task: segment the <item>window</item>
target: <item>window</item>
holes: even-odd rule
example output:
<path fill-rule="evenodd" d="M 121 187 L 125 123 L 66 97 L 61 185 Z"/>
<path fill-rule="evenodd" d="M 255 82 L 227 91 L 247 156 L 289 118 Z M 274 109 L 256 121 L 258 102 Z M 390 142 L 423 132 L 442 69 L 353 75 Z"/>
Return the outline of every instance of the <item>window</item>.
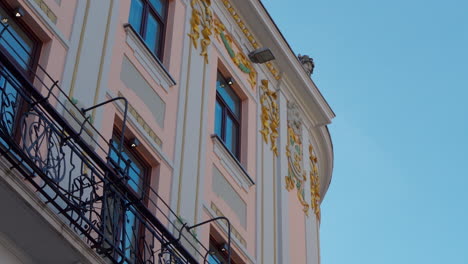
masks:
<path fill-rule="evenodd" d="M 112 222 L 117 222 L 118 227 L 114 228 L 112 223 L 108 223 L 107 235 L 111 236 L 111 240 L 117 242 L 120 249 L 125 255 L 125 259 L 132 262 L 124 261 L 122 263 L 129 263 L 138 262 L 141 257 L 139 253 L 143 245 L 144 235 L 144 228 L 141 224 L 136 213 L 136 208 L 128 203 L 125 199 L 118 198 L 110 194 L 109 197 L 114 197 L 108 202 L 110 209 L 109 214 L 113 219 L 108 220 Z M 120 136 L 114 135 L 109 153 L 109 155 L 112 166 L 119 168 L 127 178 L 124 180 L 128 188 L 132 191 L 146 203 L 147 201 L 147 192 L 149 167 L 144 164 L 138 157 L 137 153 L 131 148 L 127 146 L 129 144 L 123 144 L 121 153 L 119 149 Z M 120 262 L 122 257 L 118 256 Z"/>
<path fill-rule="evenodd" d="M 145 42 L 147 46 L 156 57 L 160 58 L 162 57 L 163 41 L 167 12 L 167 0 L 132 0 L 131 3 L 129 19 L 129 23 Z"/>
<path fill-rule="evenodd" d="M 214 237 L 210 235 L 210 239 L 209 250 L 210 253 L 207 258 L 207 263 L 210 264 L 227 264 L 229 255 L 228 254 L 228 244 L 224 242 L 222 243 L 217 242 Z M 231 259 L 230 263 L 233 264 L 239 264 L 243 263 L 243 262 L 236 253 L 232 247 L 231 250 Z"/>
<path fill-rule="evenodd" d="M 0 5 L 0 48 L 9 58 L 14 63 L 30 77 L 32 69 L 37 60 L 36 52 L 39 47 L 39 43 L 22 25 L 18 20 L 9 15 L 9 9 L 5 9 Z M 15 135 L 16 113 L 21 107 L 21 102 L 19 98 L 17 89 L 21 86 L 14 76 L 0 62 L 0 110 L 2 127 L 6 129 L 8 133 Z"/>
<path fill-rule="evenodd" d="M 240 158 L 240 128 L 241 106 L 241 101 L 230 86 L 225 78 L 218 72 L 215 113 L 215 134 L 222 140 L 229 151 L 239 160 Z"/>

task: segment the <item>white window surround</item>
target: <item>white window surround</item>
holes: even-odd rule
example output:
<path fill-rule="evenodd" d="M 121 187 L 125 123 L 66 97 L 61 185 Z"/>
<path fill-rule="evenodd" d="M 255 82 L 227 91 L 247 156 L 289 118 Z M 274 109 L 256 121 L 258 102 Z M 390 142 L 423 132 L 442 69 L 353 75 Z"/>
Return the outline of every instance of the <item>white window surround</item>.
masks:
<path fill-rule="evenodd" d="M 125 23 L 124 28 L 127 36 L 126 41 L 130 48 L 133 50 L 135 58 L 142 64 L 147 71 L 151 78 L 167 92 L 168 92 L 170 87 L 174 86 L 176 83 L 162 64 L 149 50 L 144 42 L 138 34 L 134 30 L 131 25 Z"/>
<path fill-rule="evenodd" d="M 213 149 L 214 153 L 218 156 L 222 165 L 228 172 L 237 183 L 246 191 L 248 191 L 250 187 L 254 185 L 254 182 L 241 165 L 233 156 L 227 149 L 224 144 L 215 134 L 211 136 L 213 143 Z"/>

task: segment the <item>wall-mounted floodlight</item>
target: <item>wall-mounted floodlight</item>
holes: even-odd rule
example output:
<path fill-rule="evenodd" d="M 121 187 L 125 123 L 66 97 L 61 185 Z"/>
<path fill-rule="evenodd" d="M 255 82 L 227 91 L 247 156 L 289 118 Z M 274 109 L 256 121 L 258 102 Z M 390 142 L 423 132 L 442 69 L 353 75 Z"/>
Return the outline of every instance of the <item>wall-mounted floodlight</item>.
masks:
<path fill-rule="evenodd" d="M 266 48 L 260 48 L 249 53 L 248 56 L 250 60 L 254 63 L 262 64 L 275 59 L 274 55 L 273 54 L 270 49 Z"/>
<path fill-rule="evenodd" d="M 229 85 L 233 85 L 234 83 L 234 79 L 231 77 L 230 77 L 226 79 L 227 84 Z"/>
<path fill-rule="evenodd" d="M 14 11 L 14 15 L 16 18 L 20 18 L 24 16 L 25 12 L 24 9 L 23 9 L 20 7 L 16 8 Z"/>
<path fill-rule="evenodd" d="M 220 251 L 225 252 L 227 252 L 229 248 L 228 249 L 228 244 L 227 243 L 223 243 L 222 245 L 221 243 Z"/>
<path fill-rule="evenodd" d="M 136 138 L 132 138 L 134 139 L 131 139 L 129 143 L 130 143 L 130 147 L 133 148 L 135 148 L 139 146 L 140 145 L 140 141 Z"/>

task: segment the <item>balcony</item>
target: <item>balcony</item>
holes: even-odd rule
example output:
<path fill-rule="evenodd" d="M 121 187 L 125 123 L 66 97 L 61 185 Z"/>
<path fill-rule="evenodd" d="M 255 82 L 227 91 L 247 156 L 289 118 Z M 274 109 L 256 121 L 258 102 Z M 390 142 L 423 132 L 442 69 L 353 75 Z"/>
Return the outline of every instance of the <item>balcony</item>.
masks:
<path fill-rule="evenodd" d="M 154 189 L 146 189 L 143 195 L 137 195 L 133 189 L 128 169 L 117 165 L 126 162 L 121 155 L 122 143 L 112 144 L 93 127 L 88 116 L 72 102 L 51 76 L 39 65 L 32 69 L 18 62 L 19 54 L 17 49 L 22 44 L 10 38 L 3 38 L 3 34 L 10 31 L 7 25 L 0 22 L 0 73 L 0 167 L 8 169 L 16 179 L 30 190 L 48 211 L 52 212 L 65 228 L 79 238 L 86 246 L 107 263 L 197 263 L 207 257 L 209 251 L 187 230 L 186 226 Z M 10 214 L 8 204 L 2 203 L 2 213 Z M 36 237 L 49 235 L 43 230 L 37 230 Z M 20 221 L 11 223 L 12 227 L 18 228 Z M 113 147 L 113 154 L 112 159 L 109 154 Z M 125 101 L 126 98 L 116 98 Z"/>

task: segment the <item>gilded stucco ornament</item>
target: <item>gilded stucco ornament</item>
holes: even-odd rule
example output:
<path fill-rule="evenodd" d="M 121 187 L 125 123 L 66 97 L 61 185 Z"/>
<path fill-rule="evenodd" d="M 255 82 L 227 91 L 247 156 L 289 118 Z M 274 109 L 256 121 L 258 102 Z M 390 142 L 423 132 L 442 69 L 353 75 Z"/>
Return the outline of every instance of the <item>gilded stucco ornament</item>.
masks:
<path fill-rule="evenodd" d="M 233 48 L 234 42 L 232 36 L 226 31 L 226 27 L 217 19 L 214 19 L 214 27 L 215 35 L 218 40 L 222 41 L 229 55 L 232 60 L 241 71 L 249 75 L 248 80 L 253 90 L 256 86 L 257 82 L 257 74 L 253 67 L 252 63 L 248 59 L 244 54 L 240 51 L 236 53 Z"/>
<path fill-rule="evenodd" d="M 268 80 L 261 80 L 261 85 L 260 87 L 261 91 L 260 102 L 262 107 L 261 116 L 262 128 L 260 131 L 266 144 L 268 144 L 269 138 L 271 143 L 271 149 L 275 155 L 278 156 L 277 140 L 278 136 L 279 118 L 279 108 L 277 102 L 277 93 L 269 89 L 268 84 Z"/>
<path fill-rule="evenodd" d="M 199 40 L 201 37 L 200 44 L 202 50 L 200 55 L 204 57 L 206 65 L 208 62 L 208 47 L 211 43 L 211 38 L 213 27 L 213 15 L 211 9 L 211 0 L 191 0 L 192 16 L 190 21 L 191 27 L 191 31 L 188 35 L 192 41 L 193 46 L 197 49 Z"/>
<path fill-rule="evenodd" d="M 241 18 L 232 5 L 229 0 L 222 0 L 223 3 L 225 7 L 228 11 L 243 33 L 254 49 L 256 49 L 260 48 L 260 45 L 250 31 L 242 20 Z M 274 77 L 276 80 L 280 80 L 281 76 L 277 68 L 276 69 L 272 62 L 271 62 L 264 63 L 268 69 Z"/>
<path fill-rule="evenodd" d="M 312 145 L 310 143 L 309 148 L 309 153 L 310 167 L 311 169 L 309 175 L 310 173 L 310 178 L 311 200 L 311 206 L 318 220 L 320 221 L 321 216 L 320 205 L 320 182 L 317 165 L 318 161 L 317 157 L 314 153 Z"/>
<path fill-rule="evenodd" d="M 296 104 L 288 102 L 288 143 L 286 147 L 286 155 L 288 159 L 288 174 L 285 178 L 286 184 L 286 188 L 289 192 L 295 188 L 297 189 L 297 196 L 299 201 L 303 207 L 303 210 L 308 216 L 309 206 L 304 197 L 305 193 L 305 184 L 307 180 L 306 173 L 303 168 L 303 155 L 302 132 L 302 123 L 298 109 Z"/>

